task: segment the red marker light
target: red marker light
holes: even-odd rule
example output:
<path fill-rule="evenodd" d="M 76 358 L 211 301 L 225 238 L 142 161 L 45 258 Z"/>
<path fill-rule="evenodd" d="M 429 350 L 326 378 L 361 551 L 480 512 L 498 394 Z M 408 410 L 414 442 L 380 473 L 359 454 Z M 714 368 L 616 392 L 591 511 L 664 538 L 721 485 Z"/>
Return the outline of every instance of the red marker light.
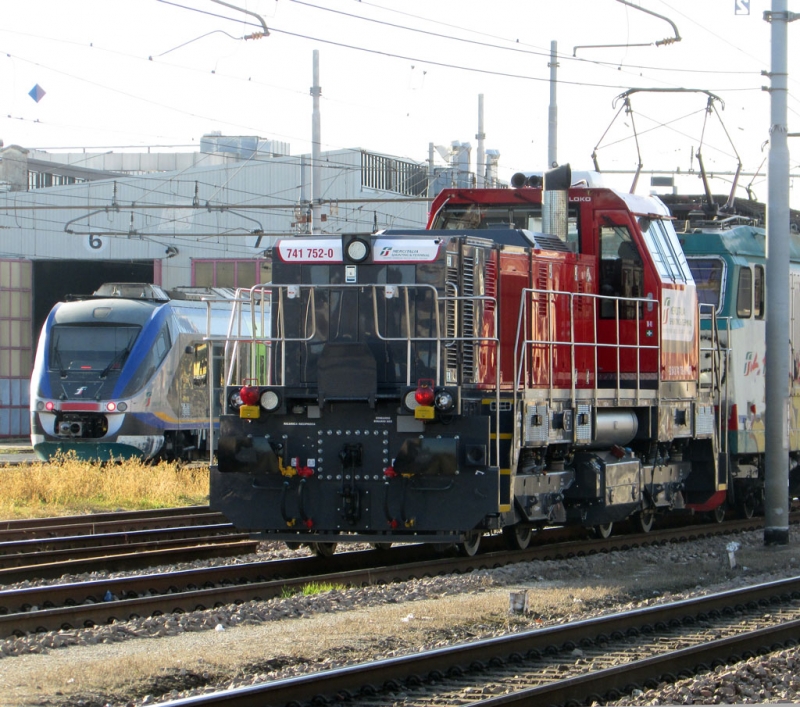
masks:
<path fill-rule="evenodd" d="M 117 405 L 113 402 L 107 402 L 106 407 L 107 411 L 111 412 L 115 412 Z"/>
<path fill-rule="evenodd" d="M 239 395 L 244 405 L 252 406 L 259 404 L 260 394 L 259 388 L 255 386 L 244 386 L 239 390 Z"/>
<path fill-rule="evenodd" d="M 53 402 L 52 401 L 48 401 L 44 406 L 47 411 L 50 411 L 54 410 L 55 406 Z"/>
<path fill-rule="evenodd" d="M 394 469 L 394 468 L 390 466 L 384 469 L 383 473 L 385 478 L 394 478 L 398 476 L 397 472 Z"/>
<path fill-rule="evenodd" d="M 422 379 L 418 382 L 418 386 L 415 392 L 415 399 L 418 404 L 422 406 L 433 406 L 435 396 L 433 386 L 433 381 L 429 379 Z"/>

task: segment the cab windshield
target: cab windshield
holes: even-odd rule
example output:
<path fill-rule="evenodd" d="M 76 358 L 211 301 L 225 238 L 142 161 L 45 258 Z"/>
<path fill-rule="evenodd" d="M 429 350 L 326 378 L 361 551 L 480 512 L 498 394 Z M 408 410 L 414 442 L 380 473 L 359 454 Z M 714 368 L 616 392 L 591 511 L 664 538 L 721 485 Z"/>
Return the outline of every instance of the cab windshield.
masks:
<path fill-rule="evenodd" d="M 121 368 L 131 349 L 140 331 L 140 327 L 131 325 L 113 326 L 98 326 L 62 325 L 53 327 L 49 360 L 49 369 L 61 371 L 98 371 L 102 376 Z"/>

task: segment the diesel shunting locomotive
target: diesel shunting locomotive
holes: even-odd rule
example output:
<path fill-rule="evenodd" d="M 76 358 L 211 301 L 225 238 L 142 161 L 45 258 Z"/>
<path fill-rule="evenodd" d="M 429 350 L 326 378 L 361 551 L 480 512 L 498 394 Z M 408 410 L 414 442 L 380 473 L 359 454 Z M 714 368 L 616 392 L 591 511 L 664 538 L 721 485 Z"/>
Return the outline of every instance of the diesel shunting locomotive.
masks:
<path fill-rule="evenodd" d="M 269 539 L 308 544 L 324 555 L 341 542 L 457 544 L 468 555 L 477 551 L 482 535 L 501 531 L 513 547 L 524 548 L 538 526 L 580 523 L 606 536 L 615 522 L 630 519 L 646 532 L 658 514 L 671 510 L 718 513 L 745 491 L 758 499 L 758 483 L 732 485 L 721 439 L 728 422 L 716 414 L 724 385 L 726 344 L 720 341 L 719 305 L 698 299 L 698 288 L 667 209 L 659 199 L 572 183 L 568 165 L 544 174 L 543 184 L 511 190 L 446 190 L 435 201 L 428 230 L 284 238 L 273 247 L 273 282 L 255 287 L 237 298 L 227 336 L 210 338 L 225 345 L 225 377 L 217 463 L 211 470 L 211 505 L 237 525 Z"/>

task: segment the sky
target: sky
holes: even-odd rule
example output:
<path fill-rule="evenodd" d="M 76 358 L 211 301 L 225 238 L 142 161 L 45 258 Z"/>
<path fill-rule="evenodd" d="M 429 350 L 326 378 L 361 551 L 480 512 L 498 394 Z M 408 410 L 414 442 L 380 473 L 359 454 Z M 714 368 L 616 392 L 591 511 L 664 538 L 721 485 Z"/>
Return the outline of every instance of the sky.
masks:
<path fill-rule="evenodd" d="M 770 123 L 769 79 L 761 73 L 770 70 L 770 25 L 762 18 L 770 0 L 749 0 L 749 14 L 735 14 L 737 0 L 400 0 L 80 0 L 5 1 L 0 29 L 0 137 L 5 144 L 49 150 L 198 149 L 203 134 L 254 135 L 290 144 L 292 155 L 310 151 L 312 116 L 312 55 L 319 51 L 322 150 L 358 147 L 419 162 L 426 161 L 430 142 L 446 151 L 453 142 L 471 143 L 473 166 L 477 149 L 478 95 L 484 95 L 485 148 L 500 151 L 500 176 L 547 169 L 551 42 L 557 42 L 558 163 L 570 162 L 573 171 L 593 168 L 592 153 L 602 171 L 633 170 L 641 160 L 644 170 L 698 170 L 694 155 L 700 147 L 707 171 L 733 173 L 740 158 L 744 172 L 763 174 L 739 178 L 763 202 L 767 195 L 765 172 Z M 789 24 L 789 132 L 800 132 L 800 24 Z M 791 191 L 792 206 L 800 209 L 800 179 L 794 179 Z M 730 189 L 730 175 L 714 179 L 714 192 Z M 632 93 L 628 111 L 620 95 L 631 89 L 660 89 Z M 692 175 L 683 190 L 699 192 L 700 182 Z M 800 156 L 800 137 L 789 141 L 790 150 Z M 790 162 L 792 174 L 800 174 L 800 162 L 795 155 Z M 629 187 L 631 174 L 612 178 Z M 789 0 L 789 10 L 800 11 L 800 0 Z M 270 35 L 257 37 L 264 21 Z"/>

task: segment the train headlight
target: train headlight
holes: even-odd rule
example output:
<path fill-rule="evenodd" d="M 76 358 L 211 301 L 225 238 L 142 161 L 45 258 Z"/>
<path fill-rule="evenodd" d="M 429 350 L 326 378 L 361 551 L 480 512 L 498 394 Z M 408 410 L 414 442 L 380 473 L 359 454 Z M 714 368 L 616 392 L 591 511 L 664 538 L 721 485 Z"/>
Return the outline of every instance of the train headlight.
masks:
<path fill-rule="evenodd" d="M 239 394 L 242 404 L 250 406 L 258 405 L 260 396 L 259 388 L 255 386 L 244 386 L 240 389 Z"/>
<path fill-rule="evenodd" d="M 234 409 L 238 409 L 244 404 L 239 391 L 235 391 L 230 394 L 228 401 L 230 406 Z"/>
<path fill-rule="evenodd" d="M 127 409 L 127 403 L 123 402 L 119 402 L 117 406 L 117 410 L 120 412 L 125 412 Z"/>
<path fill-rule="evenodd" d="M 44 409 L 44 402 L 42 401 L 37 401 L 36 405 L 36 409 L 39 411 L 43 411 Z"/>
<path fill-rule="evenodd" d="M 448 391 L 444 389 L 440 389 L 435 392 L 434 401 L 434 405 L 436 409 L 444 412 L 452 410 L 454 407 L 454 400 L 452 394 Z"/>
<path fill-rule="evenodd" d="M 359 238 L 355 238 L 347 244 L 346 253 L 349 260 L 355 263 L 359 263 L 362 262 L 368 258 L 370 249 L 369 244 L 364 240 Z"/>
<path fill-rule="evenodd" d="M 405 395 L 403 401 L 406 408 L 413 411 L 419 405 L 416 400 L 416 390 L 411 388 Z"/>
<path fill-rule="evenodd" d="M 265 390 L 260 397 L 260 404 L 268 412 L 274 411 L 280 404 L 280 397 L 274 390 Z"/>
<path fill-rule="evenodd" d="M 115 412 L 117 409 L 117 404 L 112 401 L 111 401 L 106 404 L 106 410 L 109 412 Z"/>

